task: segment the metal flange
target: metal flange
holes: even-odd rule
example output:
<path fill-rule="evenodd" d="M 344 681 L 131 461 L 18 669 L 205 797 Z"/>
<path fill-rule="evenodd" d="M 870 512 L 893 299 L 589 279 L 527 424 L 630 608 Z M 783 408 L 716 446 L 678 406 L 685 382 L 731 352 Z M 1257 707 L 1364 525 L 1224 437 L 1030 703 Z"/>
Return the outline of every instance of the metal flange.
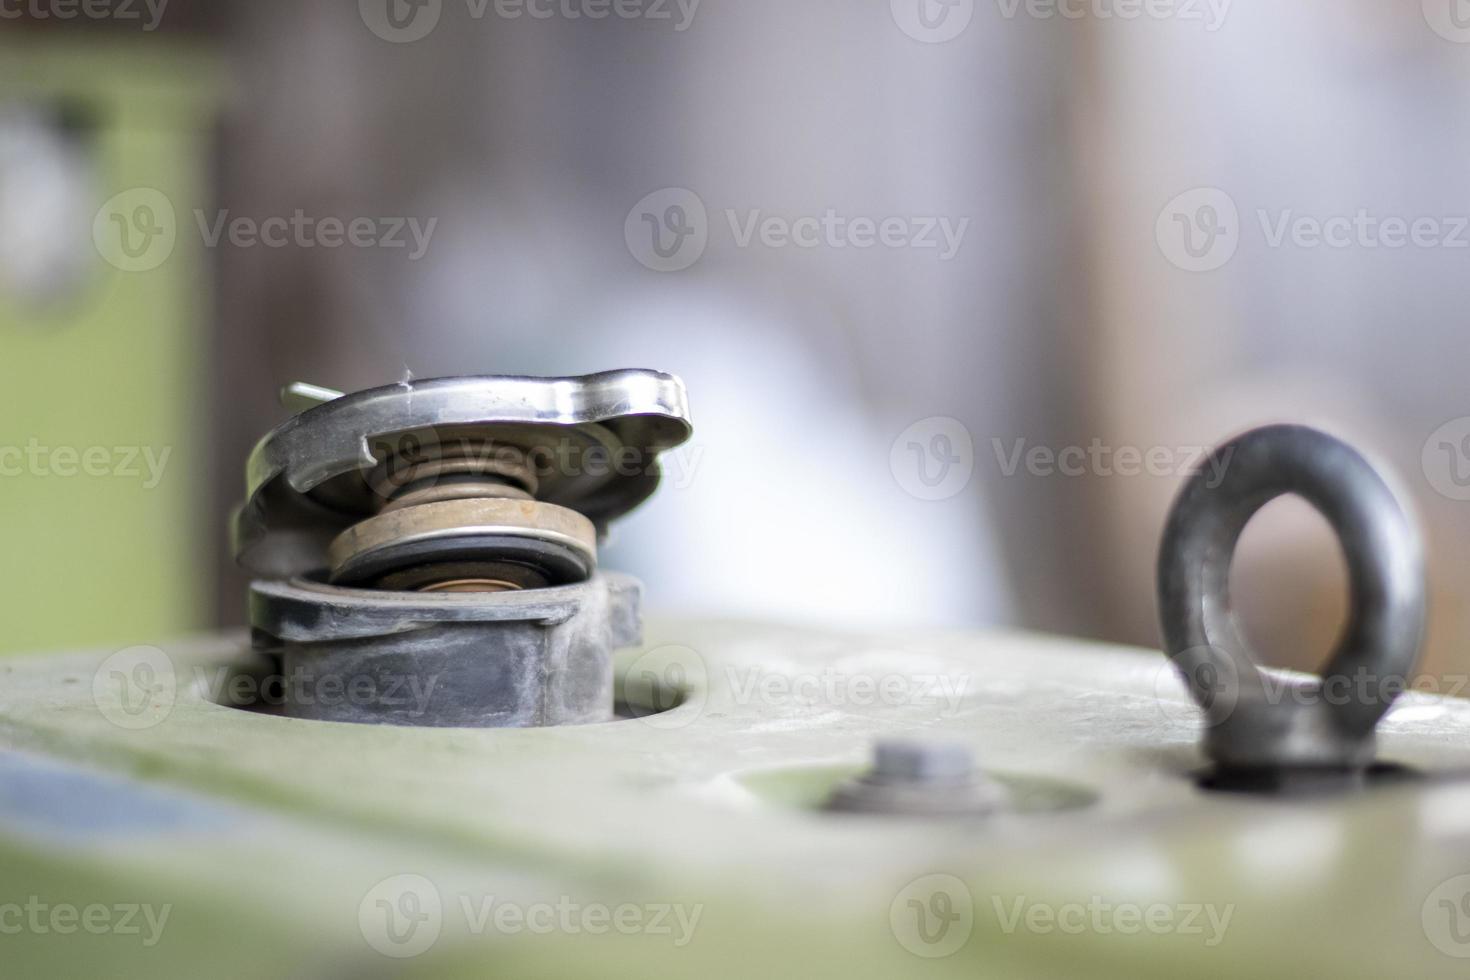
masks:
<path fill-rule="evenodd" d="M 283 709 L 287 716 L 311 720 L 424 727 L 536 727 L 607 722 L 614 714 L 612 650 L 640 643 L 639 586 L 634 578 L 598 573 L 587 581 L 560 587 L 487 594 L 393 592 L 345 588 L 305 579 L 251 583 L 250 614 L 257 647 L 280 658 Z"/>

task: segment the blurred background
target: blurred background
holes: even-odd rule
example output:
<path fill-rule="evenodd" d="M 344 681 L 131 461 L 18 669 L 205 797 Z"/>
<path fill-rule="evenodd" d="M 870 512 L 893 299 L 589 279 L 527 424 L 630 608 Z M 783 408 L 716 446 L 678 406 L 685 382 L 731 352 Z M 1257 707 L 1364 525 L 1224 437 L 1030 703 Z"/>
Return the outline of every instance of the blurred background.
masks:
<path fill-rule="evenodd" d="M 244 621 L 244 582 L 229 557 L 225 529 L 252 442 L 285 418 L 275 392 L 295 380 L 351 390 L 416 377 L 469 373 L 576 374 L 624 366 L 670 370 L 688 382 L 698 434 L 667 466 L 662 492 L 618 527 L 604 563 L 642 576 L 652 612 L 825 624 L 1005 626 L 1156 646 L 1152 563 L 1168 501 L 1207 447 L 1256 423 L 1291 418 L 1347 436 L 1395 471 L 1425 525 L 1434 595 L 1427 671 L 1439 677 L 1469 670 L 1470 404 L 1463 375 L 1470 227 L 1470 2 L 1318 0 L 368 0 L 304 4 L 265 0 L 0 0 L 0 370 L 9 409 L 0 419 L 0 525 L 10 651 L 129 643 Z M 1328 650 L 1345 608 L 1344 567 L 1327 525 L 1304 505 L 1278 501 L 1251 524 L 1233 578 L 1248 629 L 1276 663 L 1312 667 Z"/>

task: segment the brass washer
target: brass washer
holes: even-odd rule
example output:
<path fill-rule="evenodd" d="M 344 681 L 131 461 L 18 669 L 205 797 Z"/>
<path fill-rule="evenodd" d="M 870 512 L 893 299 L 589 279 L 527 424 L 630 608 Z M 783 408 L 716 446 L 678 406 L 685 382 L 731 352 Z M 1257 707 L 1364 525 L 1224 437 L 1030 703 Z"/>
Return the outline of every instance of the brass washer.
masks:
<path fill-rule="evenodd" d="M 475 538 L 527 539 L 578 555 L 590 570 L 596 563 L 596 528 L 590 520 L 574 510 L 541 502 L 502 498 L 473 498 L 429 502 L 386 512 L 356 524 L 339 534 L 328 548 L 328 559 L 335 579 L 347 566 L 358 564 L 380 552 L 437 541 L 462 541 Z"/>

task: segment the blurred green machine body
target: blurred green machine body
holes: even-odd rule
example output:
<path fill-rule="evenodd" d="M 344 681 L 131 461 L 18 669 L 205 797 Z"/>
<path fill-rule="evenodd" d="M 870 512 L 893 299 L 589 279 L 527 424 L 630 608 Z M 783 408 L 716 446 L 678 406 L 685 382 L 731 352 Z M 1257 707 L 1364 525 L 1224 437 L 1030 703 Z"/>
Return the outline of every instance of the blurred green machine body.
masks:
<path fill-rule="evenodd" d="M 604 724 L 536 729 L 414 730 L 292 719 L 226 705 L 265 668 L 242 634 L 162 647 L 143 659 L 87 654 L 11 659 L 0 687 L 0 970 L 6 977 L 287 977 L 564 978 L 735 977 L 951 978 L 1464 977 L 1470 941 L 1470 782 L 1470 702 L 1407 694 L 1380 727 L 1380 757 L 1422 773 L 1355 793 L 1286 798 L 1205 791 L 1197 786 L 1199 715 L 1170 663 L 1158 653 L 1007 634 L 842 635 L 744 624 L 651 623 L 647 649 L 624 652 L 618 664 L 626 717 Z M 832 788 L 864 767 L 872 741 L 899 734 L 963 742 L 1012 802 L 986 818 L 947 820 L 824 812 Z M 51 921 L 56 908 L 94 915 L 97 932 Z"/>
<path fill-rule="evenodd" d="M 11 610 L 0 651 L 136 641 L 199 627 L 208 621 L 208 582 L 200 579 L 201 508 L 207 477 L 202 393 L 208 293 L 194 211 L 202 206 L 209 123 L 217 88 L 208 61 L 188 55 L 160 56 L 157 45 L 52 45 L 20 33 L 0 41 L 0 376 L 8 411 L 0 418 L 0 533 L 8 558 L 0 567 L 0 587 Z"/>

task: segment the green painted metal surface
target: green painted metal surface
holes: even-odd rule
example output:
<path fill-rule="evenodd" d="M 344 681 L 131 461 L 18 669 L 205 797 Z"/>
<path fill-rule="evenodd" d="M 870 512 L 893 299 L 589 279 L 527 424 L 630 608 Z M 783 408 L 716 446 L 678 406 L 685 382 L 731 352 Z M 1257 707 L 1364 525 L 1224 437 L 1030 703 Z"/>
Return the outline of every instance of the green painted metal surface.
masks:
<path fill-rule="evenodd" d="M 1284 800 L 1199 790 L 1198 716 L 1159 653 L 1008 634 L 839 635 L 746 624 L 664 622 L 650 627 L 648 648 L 620 657 L 623 692 L 643 716 L 575 729 L 467 731 L 364 727 L 292 720 L 215 703 L 261 667 L 242 636 L 207 637 L 152 653 L 100 651 L 0 663 L 0 930 L 9 904 L 144 906 L 168 918 L 155 932 L 65 936 L 48 927 L 0 935 L 6 976 L 252 976 L 563 977 L 988 977 L 1464 976 L 1470 950 L 1470 905 L 1456 906 L 1470 870 L 1470 784 L 1453 776 L 1470 768 L 1470 703 L 1409 694 L 1382 725 L 1380 756 L 1422 772 L 1360 793 Z M 825 814 L 816 807 L 836 781 L 861 768 L 875 737 L 940 734 L 963 742 L 1028 805 L 985 821 L 954 823 Z"/>
<path fill-rule="evenodd" d="M 9 618 L 0 652 L 131 641 L 198 628 L 208 622 L 207 584 L 198 574 L 204 525 L 206 423 L 200 379 L 209 310 L 204 258 L 191 214 L 206 203 L 204 176 L 210 114 L 219 85 L 208 61 L 195 54 L 162 55 L 156 46 L 54 44 L 19 38 L 0 41 L 0 109 L 19 107 L 71 119 L 92 177 L 92 202 L 70 233 L 88 258 L 83 273 L 65 293 L 42 304 L 0 288 L 0 383 L 9 409 L 0 418 L 0 533 L 9 559 L 0 566 L 0 587 L 10 608 L 26 612 Z M 93 216 L 118 194 L 120 212 L 139 188 L 152 188 L 171 201 L 176 233 L 173 251 L 154 268 L 128 272 L 109 262 L 93 240 Z"/>

